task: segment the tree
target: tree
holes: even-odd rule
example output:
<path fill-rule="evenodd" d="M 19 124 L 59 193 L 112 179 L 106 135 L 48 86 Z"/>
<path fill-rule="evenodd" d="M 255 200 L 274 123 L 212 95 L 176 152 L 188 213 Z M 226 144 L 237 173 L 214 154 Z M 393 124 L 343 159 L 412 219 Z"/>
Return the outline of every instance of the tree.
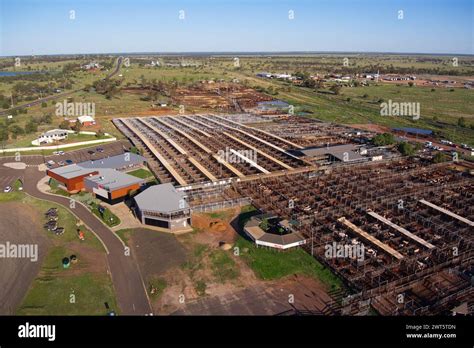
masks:
<path fill-rule="evenodd" d="M 78 133 L 79 132 L 80 132 L 82 126 L 80 122 L 78 121 L 76 121 L 72 128 L 72 130 L 73 130 Z"/>
<path fill-rule="evenodd" d="M 6 127 L 5 123 L 1 123 L 3 124 L 0 124 L 0 141 L 3 142 L 7 141 L 9 137 L 9 134 L 7 126 Z"/>
<path fill-rule="evenodd" d="M 62 129 L 68 129 L 70 128 L 70 124 L 68 120 L 64 120 L 59 124 L 59 128 Z"/>
<path fill-rule="evenodd" d="M 13 125 L 12 127 L 11 125 L 10 131 L 12 134 L 13 139 L 16 139 L 18 135 L 20 135 L 24 134 L 24 129 L 17 125 Z"/>
<path fill-rule="evenodd" d="M 390 133 L 382 133 L 384 134 L 379 134 L 375 136 L 372 140 L 373 144 L 376 146 L 383 146 L 390 145 L 395 143 L 395 137 Z"/>
<path fill-rule="evenodd" d="M 28 134 L 32 133 L 37 132 L 38 128 L 38 125 L 36 120 L 32 118 L 30 118 L 30 120 L 26 123 L 25 128 L 25 133 Z"/>
<path fill-rule="evenodd" d="M 464 119 L 464 117 L 460 117 L 457 122 L 457 123 L 459 127 L 464 127 L 462 128 L 466 127 L 465 117 Z"/>
<path fill-rule="evenodd" d="M 414 155 L 415 151 L 414 147 L 410 144 L 407 142 L 400 142 L 398 146 L 398 151 L 404 156 L 410 156 Z"/>

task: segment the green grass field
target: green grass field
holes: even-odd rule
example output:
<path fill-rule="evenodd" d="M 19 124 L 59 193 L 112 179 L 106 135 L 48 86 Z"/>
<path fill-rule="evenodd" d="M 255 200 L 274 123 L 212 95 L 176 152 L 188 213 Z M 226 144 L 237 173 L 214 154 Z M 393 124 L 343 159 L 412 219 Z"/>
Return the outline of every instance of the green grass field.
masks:
<path fill-rule="evenodd" d="M 61 260 L 66 256 L 70 256 L 74 252 L 67 246 L 73 243 L 80 243 L 90 250 L 101 253 L 105 251 L 99 240 L 85 226 L 78 224 L 77 218 L 66 209 L 59 205 L 34 198 L 20 191 L 0 194 L 0 209 L 2 202 L 16 201 L 36 210 L 41 224 L 47 221 L 43 214 L 47 210 L 52 207 L 58 208 L 58 226 L 65 228 L 64 234 L 57 236 L 53 233 L 43 229 L 39 232 L 46 234 L 53 244 L 42 266 L 39 274 L 31 285 L 26 297 L 17 311 L 18 315 L 106 315 L 103 302 L 108 302 L 112 309 L 117 309 L 114 291 L 110 277 L 105 273 L 99 273 L 89 274 L 85 272 L 71 272 L 77 268 L 75 264 L 68 269 L 62 269 Z M 77 236 L 77 228 L 85 233 L 85 241 L 80 241 Z M 69 303 L 71 293 L 77 298 L 75 303 Z M 81 255 L 76 254 L 80 260 Z"/>
<path fill-rule="evenodd" d="M 136 170 L 128 172 L 127 173 L 127 174 L 143 179 L 147 179 L 154 176 L 153 175 L 149 170 L 148 170 L 141 168 Z"/>
<path fill-rule="evenodd" d="M 105 302 L 109 304 L 111 308 L 117 311 L 117 306 L 112 285 L 108 275 L 104 274 L 89 274 L 85 273 L 77 275 L 71 274 L 76 265 L 71 265 L 69 269 L 64 269 L 61 264 L 62 258 L 66 255 L 70 255 L 71 251 L 61 246 L 56 246 L 51 250 L 43 264 L 39 275 L 34 281 L 32 286 L 17 313 L 19 315 L 106 315 Z M 79 259 L 81 255 L 77 255 Z"/>
<path fill-rule="evenodd" d="M 179 86 L 185 86 L 204 79 L 223 79 L 229 81 L 235 78 L 250 85 L 266 88 L 272 87 L 278 92 L 274 97 L 286 101 L 295 106 L 297 112 L 303 110 L 312 112 L 312 116 L 321 120 L 347 124 L 363 124 L 372 123 L 390 127 L 411 127 L 426 128 L 436 131 L 439 137 L 447 138 L 453 141 L 474 144 L 474 131 L 470 126 L 474 125 L 474 91 L 456 87 L 453 92 L 446 88 L 412 87 L 380 83 L 362 87 L 344 87 L 338 95 L 318 92 L 310 89 L 297 87 L 282 81 L 255 78 L 255 73 L 262 71 L 294 73 L 298 71 L 313 74 L 324 74 L 341 68 L 343 58 L 349 58 L 349 69 L 370 70 L 376 67 L 389 67 L 412 69 L 434 69 L 440 73 L 453 71 L 458 74 L 474 76 L 473 60 L 469 57 L 459 57 L 459 66 L 454 71 L 451 64 L 452 57 L 446 56 L 433 57 L 371 54 L 350 54 L 346 55 L 328 54 L 294 55 L 284 55 L 269 57 L 255 55 L 240 57 L 240 68 L 234 68 L 234 56 L 208 57 L 191 57 L 201 65 L 197 67 L 149 67 L 141 66 L 134 62 L 128 67 L 122 67 L 120 75 L 114 78 L 123 80 L 121 87 L 140 85 L 143 80 L 150 81 L 174 82 Z M 72 96 L 73 102 L 94 102 L 98 123 L 102 130 L 120 138 L 124 137 L 112 124 L 111 119 L 115 116 L 132 116 L 136 113 L 151 111 L 151 102 L 140 100 L 143 95 L 129 93 L 122 91 L 110 99 L 92 91 L 80 91 Z M 421 103 L 421 118 L 415 121 L 408 117 L 396 117 L 380 116 L 380 100 L 388 101 L 415 102 Z M 55 101 L 48 103 L 47 107 L 35 106 L 28 108 L 28 113 L 15 116 L 19 125 L 23 127 L 31 116 L 37 117 L 48 113 L 55 114 Z M 95 73 L 79 71 L 73 74 L 74 87 L 89 85 L 94 81 L 100 79 L 106 72 Z M 10 139 L 6 145 L 10 146 L 27 143 L 31 140 L 19 135 L 19 139 Z M 13 84 L 0 81 L 0 91 L 7 95 Z M 38 132 L 57 126 L 62 119 L 54 116 L 53 125 L 41 126 Z M 59 69 L 61 65 L 57 62 L 49 62 L 45 65 L 52 70 Z M 457 127 L 459 117 L 465 117 L 467 127 Z M 162 58 L 171 62 L 172 58 Z"/>
<path fill-rule="evenodd" d="M 284 252 L 279 252 L 273 249 L 259 248 L 252 242 L 239 236 L 234 246 L 239 248 L 241 256 L 258 277 L 264 280 L 273 280 L 278 279 L 295 274 L 305 275 L 319 280 L 330 289 L 338 289 L 344 286 L 342 281 L 328 269 L 301 248 L 294 248 Z M 253 206 L 244 206 L 241 210 L 238 220 L 239 229 L 242 231 L 244 224 L 254 215 L 259 214 Z"/>
<path fill-rule="evenodd" d="M 341 288 L 343 285 L 339 278 L 333 274 L 330 270 L 322 265 L 302 249 L 294 249 L 283 252 L 262 248 L 257 248 L 255 244 L 241 237 L 239 237 L 235 245 L 241 250 L 241 256 L 253 270 L 260 279 L 267 280 L 273 280 L 296 274 L 312 277 L 319 280 L 331 290 Z"/>

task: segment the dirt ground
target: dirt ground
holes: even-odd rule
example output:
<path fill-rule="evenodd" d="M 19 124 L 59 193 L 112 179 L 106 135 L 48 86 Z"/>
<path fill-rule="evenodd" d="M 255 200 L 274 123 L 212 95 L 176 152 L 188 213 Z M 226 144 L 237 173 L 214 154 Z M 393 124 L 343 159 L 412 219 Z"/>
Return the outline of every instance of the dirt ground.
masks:
<path fill-rule="evenodd" d="M 270 282 L 257 281 L 254 285 L 241 289 L 237 289 L 220 294 L 203 298 L 181 305 L 179 309 L 172 313 L 174 315 L 273 315 L 280 314 L 295 309 L 302 311 L 310 311 L 315 314 L 320 314 L 330 299 L 321 284 L 315 280 L 310 278 L 293 276 L 282 280 Z"/>
<path fill-rule="evenodd" d="M 133 255 L 136 257 L 143 278 L 148 289 L 149 282 L 154 278 L 161 276 L 169 270 L 179 266 L 186 261 L 186 250 L 176 238 L 176 236 L 171 234 L 143 228 L 133 229 L 127 244 L 132 248 Z"/>
<path fill-rule="evenodd" d="M 375 124 L 349 124 L 346 126 L 352 127 L 358 129 L 379 133 L 389 132 L 391 131 L 389 127 L 387 127 Z"/>
<path fill-rule="evenodd" d="M 90 274 L 98 274 L 102 275 L 108 272 L 106 254 L 102 251 L 92 248 L 89 246 L 84 245 L 79 242 L 71 242 L 64 245 L 65 249 L 71 252 L 71 255 L 76 255 L 78 260 L 76 264 L 67 271 L 67 276 L 83 274 L 85 273 Z"/>
<path fill-rule="evenodd" d="M 35 210 L 31 209 L 25 209 L 25 206 L 16 202 L 8 202 L 0 204 L 0 242 L 5 243 L 8 241 L 13 244 L 34 244 L 38 245 L 38 260 L 34 263 L 30 259 L 20 258 L 0 258 L 0 315 L 12 314 L 20 304 L 32 282 L 38 273 L 51 245 L 50 241 L 42 232 L 41 222 Z"/>
<path fill-rule="evenodd" d="M 460 152 L 466 155 L 470 155 L 470 151 L 465 149 L 459 148 L 454 147 L 443 144 L 436 139 L 432 137 L 424 137 L 420 136 L 420 137 L 404 134 L 403 136 L 408 140 L 413 142 L 424 143 L 428 141 L 432 142 L 433 146 L 437 146 L 446 150 Z M 352 124 L 348 126 L 359 129 L 379 133 L 386 133 L 384 132 L 392 133 L 391 128 L 383 126 L 374 124 Z"/>
<path fill-rule="evenodd" d="M 140 261 L 141 270 L 148 276 L 153 273 L 161 273 L 160 278 L 166 282 L 166 286 L 159 297 L 151 297 L 154 313 L 158 315 L 174 314 L 179 315 L 273 315 L 295 308 L 317 312 L 321 311 L 330 299 L 321 283 L 314 279 L 300 276 L 293 276 L 275 281 L 263 281 L 257 278 L 254 273 L 242 259 L 232 256 L 232 250 L 226 251 L 234 262 L 238 272 L 237 277 L 223 281 L 217 278 L 213 272 L 210 257 L 216 252 L 220 252 L 222 243 L 233 244 L 238 236 L 231 223 L 239 213 L 239 209 L 233 209 L 213 214 L 195 214 L 192 219 L 195 232 L 181 235 L 176 239 L 186 252 L 187 267 L 183 267 L 184 260 L 180 259 L 180 266 L 177 261 L 174 266 L 163 261 L 175 256 L 169 252 L 159 256 L 160 250 L 169 250 L 163 244 L 150 249 L 153 254 L 146 257 L 147 262 Z M 199 291 L 197 285 L 201 282 L 205 283 L 205 292 Z M 161 262 L 151 259 L 163 259 Z M 292 304 L 290 299 L 295 299 Z"/>

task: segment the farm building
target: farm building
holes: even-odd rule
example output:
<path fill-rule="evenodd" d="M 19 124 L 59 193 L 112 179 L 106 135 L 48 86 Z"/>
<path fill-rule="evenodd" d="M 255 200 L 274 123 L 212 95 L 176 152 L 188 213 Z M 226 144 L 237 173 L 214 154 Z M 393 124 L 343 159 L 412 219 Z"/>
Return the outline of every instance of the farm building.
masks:
<path fill-rule="evenodd" d="M 314 157 L 328 156 L 329 160 L 333 161 L 350 162 L 362 162 L 368 160 L 368 158 L 361 155 L 368 153 L 363 149 L 356 145 L 352 144 L 345 144 L 341 145 L 337 145 L 317 148 L 314 147 L 306 148 L 299 151 L 304 155 Z"/>
<path fill-rule="evenodd" d="M 96 197 L 110 204 L 114 204 L 122 201 L 129 193 L 140 189 L 145 180 L 121 172 L 113 169 L 101 169 L 98 174 L 84 177 L 84 184 L 86 191 L 94 193 Z"/>
<path fill-rule="evenodd" d="M 282 220 L 272 224 L 267 222 L 270 221 L 278 220 L 277 216 L 273 216 L 262 214 L 251 218 L 244 226 L 244 232 L 257 246 L 261 246 L 284 250 L 299 246 L 306 243 L 306 239 L 299 233 L 293 230 L 292 226 L 288 220 Z M 267 228 L 262 228 L 263 223 L 269 227 Z"/>
<path fill-rule="evenodd" d="M 132 191 L 139 189 L 144 182 L 144 180 L 125 173 L 123 171 L 130 170 L 144 165 L 145 159 L 141 156 L 129 153 L 124 154 L 93 161 L 88 161 L 47 170 L 47 175 L 57 181 L 70 193 L 75 193 L 84 190 L 94 193 L 96 197 L 112 204 L 116 203 L 122 200 Z"/>
<path fill-rule="evenodd" d="M 134 197 L 137 209 L 137 215 L 143 224 L 161 227 L 173 231 L 187 229 L 191 224 L 191 210 L 183 192 L 179 191 L 170 183 L 152 186 Z"/>
<path fill-rule="evenodd" d="M 392 130 L 398 133 L 407 134 L 418 136 L 428 137 L 433 135 L 433 131 L 432 130 L 417 128 L 408 127 L 405 127 L 401 128 L 395 128 Z"/>
<path fill-rule="evenodd" d="M 59 129 L 55 129 L 44 132 L 37 139 L 32 142 L 33 145 L 38 145 L 52 143 L 55 141 L 58 141 L 63 140 L 68 138 L 68 132 L 67 130 Z"/>
<path fill-rule="evenodd" d="M 84 115 L 85 116 L 81 116 L 77 117 L 77 123 L 78 121 L 81 125 L 86 127 L 91 126 L 96 124 L 95 120 L 92 116 Z"/>

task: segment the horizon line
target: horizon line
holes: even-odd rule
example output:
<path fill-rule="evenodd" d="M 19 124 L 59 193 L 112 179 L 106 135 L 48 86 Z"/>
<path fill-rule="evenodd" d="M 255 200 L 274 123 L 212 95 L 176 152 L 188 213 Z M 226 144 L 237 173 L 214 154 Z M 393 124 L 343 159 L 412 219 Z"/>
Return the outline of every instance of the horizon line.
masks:
<path fill-rule="evenodd" d="M 244 55 L 268 55 L 273 56 L 280 55 L 303 54 L 309 55 L 310 54 L 373 54 L 396 55 L 426 55 L 447 56 L 451 56 L 455 55 L 460 56 L 474 56 L 474 53 L 452 53 L 446 52 L 442 53 L 426 52 L 411 52 L 381 51 L 301 51 L 296 51 L 176 51 L 162 52 L 154 51 L 132 52 L 109 52 L 99 53 L 95 52 L 85 53 L 68 53 L 32 54 L 10 55 L 0 55 L 0 58 L 21 57 L 36 57 L 59 56 L 64 56 L 111 55 L 115 56 L 126 55 L 208 55 Z"/>

